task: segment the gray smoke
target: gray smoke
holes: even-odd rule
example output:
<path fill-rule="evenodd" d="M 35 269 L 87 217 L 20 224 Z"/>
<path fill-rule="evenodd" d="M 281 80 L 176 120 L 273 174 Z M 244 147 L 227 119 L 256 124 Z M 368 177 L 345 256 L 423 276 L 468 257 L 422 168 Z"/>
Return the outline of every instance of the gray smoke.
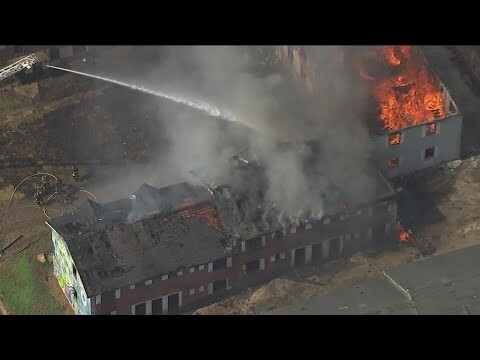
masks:
<path fill-rule="evenodd" d="M 232 178 L 227 161 L 241 150 L 248 149 L 244 157 L 258 162 L 264 167 L 267 181 L 266 199 L 286 217 L 299 217 L 307 211 L 321 217 L 330 201 L 344 200 L 348 203 L 365 200 L 375 191 L 374 183 L 366 171 L 371 147 L 369 133 L 363 121 L 370 107 L 368 92 L 352 73 L 348 72 L 332 55 L 332 49 L 326 46 L 304 47 L 316 65 L 315 76 L 316 93 L 310 94 L 299 81 L 293 81 L 288 67 L 274 61 L 264 65 L 265 58 L 274 59 L 272 47 L 186 46 L 182 47 L 160 47 L 153 51 L 159 54 L 156 66 L 140 68 L 145 73 L 117 76 L 125 72 L 108 72 L 109 77 L 137 84 L 154 91 L 177 94 L 185 98 L 199 99 L 221 109 L 228 109 L 237 121 L 233 123 L 209 117 L 204 113 L 165 101 L 161 104 L 164 133 L 159 134 L 159 139 L 167 139 L 168 147 L 157 156 L 158 176 L 187 178 L 192 169 L 204 168 L 213 184 L 233 184 L 254 187 L 256 182 L 248 178 Z M 305 140 L 316 140 L 319 145 L 317 149 L 305 144 Z M 151 180 L 152 185 L 163 185 Z M 283 146 L 285 142 L 297 145 Z"/>
<path fill-rule="evenodd" d="M 259 58 L 254 56 L 258 49 L 253 48 L 220 46 L 216 47 L 195 46 L 186 48 L 172 49 L 171 55 L 149 77 L 149 87 L 156 83 L 169 84 L 170 89 L 185 96 L 201 97 L 218 107 L 229 109 L 240 123 L 256 131 L 250 131 L 239 126 L 207 118 L 198 112 L 167 105 L 164 106 L 164 117 L 168 118 L 167 131 L 171 144 L 169 156 L 182 174 L 186 174 L 192 169 L 200 167 L 206 168 L 211 181 L 217 184 L 232 182 L 227 173 L 227 160 L 239 150 L 247 147 L 249 156 L 258 160 L 265 168 L 268 181 L 267 200 L 275 204 L 289 217 L 299 216 L 308 210 L 319 216 L 323 214 L 325 203 L 325 193 L 332 192 L 332 183 L 342 190 L 341 198 L 348 202 L 361 201 L 373 192 L 373 184 L 366 171 L 370 149 L 369 135 L 362 118 L 366 112 L 368 92 L 331 56 L 331 50 L 327 47 L 309 47 L 308 51 L 317 64 L 316 79 L 317 93 L 313 95 L 306 92 L 298 83 L 292 82 L 287 71 L 259 66 Z M 320 144 L 320 151 L 312 155 L 312 149 L 306 145 L 286 147 L 281 146 L 281 142 L 300 142 L 315 138 Z M 183 68 L 178 65 L 178 58 L 183 58 L 186 64 Z"/>

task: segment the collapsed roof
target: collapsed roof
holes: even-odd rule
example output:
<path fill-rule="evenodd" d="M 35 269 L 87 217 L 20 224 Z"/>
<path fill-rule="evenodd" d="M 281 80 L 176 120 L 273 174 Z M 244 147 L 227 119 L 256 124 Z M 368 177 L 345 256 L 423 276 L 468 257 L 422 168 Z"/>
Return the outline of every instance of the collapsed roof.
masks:
<path fill-rule="evenodd" d="M 311 221 L 315 214 L 307 213 L 303 219 L 289 219 L 282 216 L 282 212 L 276 205 L 266 202 L 262 191 L 262 168 L 254 163 L 232 166 L 233 174 L 239 179 L 234 187 L 226 185 L 211 187 L 206 183 L 195 185 L 186 182 L 159 189 L 147 184 L 142 185 L 132 197 L 102 205 L 90 200 L 85 201 L 74 213 L 49 220 L 49 224 L 66 242 L 89 297 L 168 274 L 173 275 L 189 267 L 202 264 L 231 255 L 239 239 L 250 239 L 271 232 L 280 230 L 292 223 Z M 388 182 L 376 172 L 373 178 L 379 190 L 372 201 L 390 196 L 394 193 Z M 330 196 L 329 215 L 344 211 L 335 196 Z M 247 189 L 236 185 L 247 183 L 257 184 Z M 352 208 L 360 204 L 351 204 Z"/>

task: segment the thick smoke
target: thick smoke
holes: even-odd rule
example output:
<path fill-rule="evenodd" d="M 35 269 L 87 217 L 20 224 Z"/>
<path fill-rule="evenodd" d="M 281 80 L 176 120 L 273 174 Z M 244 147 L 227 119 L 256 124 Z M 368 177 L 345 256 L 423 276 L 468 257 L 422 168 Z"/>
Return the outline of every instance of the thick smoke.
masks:
<path fill-rule="evenodd" d="M 312 211 L 314 215 L 321 216 L 328 206 L 328 199 L 336 194 L 335 189 L 341 189 L 338 199 L 348 203 L 365 200 L 375 191 L 374 184 L 367 171 L 370 151 L 370 139 L 364 120 L 371 105 L 368 90 L 332 55 L 332 48 L 324 46 L 307 47 L 308 56 L 316 63 L 315 80 L 316 89 L 313 94 L 306 91 L 300 80 L 291 80 L 291 66 L 274 63 L 261 66 L 266 54 L 272 54 L 273 47 L 190 46 L 186 47 L 162 47 L 157 49 L 158 61 L 153 70 L 129 80 L 149 88 L 206 101 L 233 114 L 239 122 L 233 123 L 211 118 L 198 111 L 160 100 L 164 130 L 158 139 L 167 139 L 168 149 L 157 155 L 158 172 L 167 172 L 178 177 L 188 177 L 191 170 L 202 168 L 208 173 L 209 181 L 215 184 L 232 183 L 255 184 L 249 179 L 230 178 L 228 160 L 241 150 L 248 149 L 244 157 L 258 162 L 264 167 L 267 180 L 266 199 L 277 206 L 288 217 L 302 216 L 306 211 Z M 305 140 L 316 140 L 318 147 L 305 144 Z M 285 142 L 295 144 L 286 147 Z"/>
<path fill-rule="evenodd" d="M 247 130 L 236 124 L 226 124 L 221 121 L 207 118 L 198 112 L 165 104 L 163 117 L 167 119 L 167 133 L 171 146 L 168 154 L 183 175 L 198 167 L 206 168 L 211 181 L 218 184 L 229 181 L 227 171 L 227 159 L 243 148 L 249 148 L 248 156 L 254 158 L 265 167 L 268 183 L 266 198 L 284 211 L 287 216 L 301 216 L 307 209 L 320 216 L 324 210 L 326 193 L 333 193 L 332 184 L 341 189 L 341 198 L 348 203 L 363 200 L 373 192 L 373 183 L 366 172 L 370 150 L 369 134 L 363 122 L 369 103 L 368 94 L 333 56 L 330 47 L 311 47 L 307 49 L 310 57 L 316 62 L 316 93 L 308 94 L 298 82 L 292 82 L 287 71 L 271 71 L 273 67 L 260 68 L 259 58 L 254 56 L 258 49 L 239 47 L 217 47 L 198 46 L 171 49 L 170 57 L 166 57 L 156 71 L 149 75 L 149 85 L 169 89 L 182 95 L 202 98 L 221 108 L 230 110 Z M 283 142 L 301 142 L 316 139 L 320 146 L 314 150 L 307 145 L 284 147 Z M 179 58 L 185 62 L 179 67 Z"/>

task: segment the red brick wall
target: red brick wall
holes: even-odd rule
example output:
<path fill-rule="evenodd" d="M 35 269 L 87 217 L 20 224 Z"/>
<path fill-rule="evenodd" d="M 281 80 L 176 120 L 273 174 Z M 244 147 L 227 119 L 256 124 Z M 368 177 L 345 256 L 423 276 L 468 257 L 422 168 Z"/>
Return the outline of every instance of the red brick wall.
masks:
<path fill-rule="evenodd" d="M 122 288 L 120 298 L 110 302 L 93 305 L 95 314 L 108 314 L 115 310 L 117 314 L 131 314 L 132 305 L 144 302 L 182 291 L 182 307 L 194 307 L 195 303 L 208 300 L 208 284 L 218 280 L 228 279 L 229 286 L 233 289 L 240 289 L 245 285 L 265 280 L 277 273 L 284 272 L 290 268 L 291 260 L 291 250 L 300 247 L 313 244 L 346 234 L 352 234 L 350 240 L 344 239 L 343 254 L 347 256 L 359 250 L 373 245 L 375 240 L 366 238 L 367 230 L 378 224 L 391 224 L 391 235 L 385 235 L 385 239 L 393 240 L 397 238 L 395 231 L 396 215 L 396 209 L 389 213 L 385 207 L 385 212 L 368 215 L 368 210 L 364 209 L 362 215 L 352 215 L 344 220 L 338 220 L 329 224 L 324 224 L 320 221 L 312 224 L 312 229 L 298 228 L 296 233 L 291 233 L 289 228 L 284 236 L 276 236 L 272 239 L 271 233 L 265 236 L 265 247 L 252 251 L 247 250 L 242 254 L 240 241 L 237 245 L 236 253 L 232 257 L 232 267 L 208 273 L 208 264 L 198 264 L 192 274 L 189 269 L 183 270 L 183 275 L 171 277 L 167 280 L 154 279 L 152 284 L 133 289 L 128 288 Z M 243 265 L 248 262 L 261 259 L 265 257 L 265 269 L 244 275 Z M 285 258 L 271 262 L 271 256 L 285 251 Z M 189 295 L 189 289 L 195 288 L 195 295 Z M 199 294 L 199 288 L 202 284 L 205 290 Z M 353 233 L 359 233 L 360 237 L 355 239 Z M 199 265 L 204 265 L 204 269 L 199 271 Z M 95 304 L 95 298 L 91 302 Z"/>

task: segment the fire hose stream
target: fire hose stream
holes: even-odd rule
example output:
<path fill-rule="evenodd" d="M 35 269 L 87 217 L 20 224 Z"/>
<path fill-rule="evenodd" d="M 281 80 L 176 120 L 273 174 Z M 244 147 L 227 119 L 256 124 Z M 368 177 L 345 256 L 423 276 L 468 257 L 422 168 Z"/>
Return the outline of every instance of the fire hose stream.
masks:
<path fill-rule="evenodd" d="M 51 220 L 51 217 L 47 214 L 46 210 L 46 206 L 48 202 L 56 193 L 53 193 L 47 198 L 43 207 L 43 212 L 46 217 L 50 220 Z M 84 192 L 90 195 L 96 200 L 97 200 L 96 196 L 92 193 L 86 190 L 81 189 L 78 191 L 83 192 Z M 63 215 L 63 212 L 60 213 Z M 57 210 L 55 211 L 59 211 L 59 212 L 61 211 Z"/>
<path fill-rule="evenodd" d="M 49 173 L 40 172 L 42 173 L 39 173 L 33 174 L 23 179 L 15 188 L 11 196 L 8 207 L 9 205 L 9 208 L 11 204 L 14 196 L 19 187 L 27 180 L 33 177 L 41 175 L 45 175 L 52 176 L 57 182 L 58 178 L 54 175 Z M 47 214 L 46 209 L 46 205 L 51 198 L 56 194 L 54 193 L 49 196 L 46 201 L 44 206 L 43 207 L 43 211 L 46 217 L 51 221 L 51 217 Z M 90 195 L 96 200 L 97 200 L 96 196 L 92 193 L 86 190 L 81 189 L 78 191 L 83 192 L 84 192 Z"/>

